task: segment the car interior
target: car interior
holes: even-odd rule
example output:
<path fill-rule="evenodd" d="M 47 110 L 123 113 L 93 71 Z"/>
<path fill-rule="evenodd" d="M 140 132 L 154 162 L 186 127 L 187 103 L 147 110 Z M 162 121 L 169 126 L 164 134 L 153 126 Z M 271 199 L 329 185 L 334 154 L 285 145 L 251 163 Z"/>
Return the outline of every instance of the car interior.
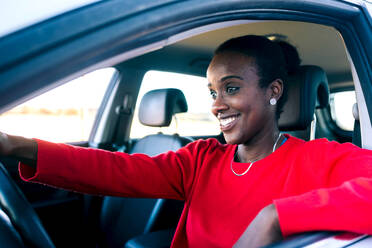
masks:
<path fill-rule="evenodd" d="M 204 81 L 208 65 L 217 46 L 227 39 L 248 34 L 263 35 L 271 39 L 286 40 L 297 48 L 302 62 L 299 70 L 289 77 L 287 84 L 288 90 L 288 100 L 279 121 L 279 127 L 282 132 L 307 140 L 323 138 L 340 142 L 352 142 L 361 147 L 359 120 L 355 105 L 350 129 L 340 126 L 335 105 L 337 94 L 348 92 L 355 96 L 352 68 L 348 51 L 340 32 L 333 27 L 309 22 L 273 20 L 236 20 L 198 28 L 170 37 L 166 46 L 160 46 L 143 51 L 129 59 L 110 65 L 115 71 L 105 83 L 106 87 L 92 119 L 92 123 L 86 140 L 70 141 L 61 141 L 75 145 L 131 153 L 144 153 L 152 156 L 170 150 L 176 150 L 197 139 L 215 138 L 224 143 L 223 135 L 218 132 L 210 135 L 211 128 L 198 129 L 205 122 L 216 124 L 210 121 L 209 105 L 196 107 L 206 111 L 201 114 L 191 114 L 192 118 L 184 116 L 201 95 L 197 94 L 198 88 L 189 80 L 184 82 L 173 80 L 166 87 L 162 87 L 162 80 L 152 76 L 151 72 L 170 73 L 201 77 Z M 163 199 L 144 199 L 89 195 L 57 189 L 42 185 L 26 183 L 19 178 L 16 160 L 11 158 L 1 158 L 1 163 L 6 169 L 1 168 L 0 180 L 9 182 L 9 186 L 0 189 L 0 201 L 2 212 L 0 212 L 0 229 L 9 234 L 0 236 L 11 247 L 67 247 L 71 246 L 92 247 L 169 247 L 179 217 L 183 207 L 182 201 Z M 341 105 L 342 110 L 352 117 L 354 102 L 349 102 L 350 108 Z M 145 127 L 139 131 L 140 135 L 132 135 L 137 123 Z M 183 84 L 191 93 L 189 99 L 184 88 L 179 88 L 177 83 Z M 205 88 L 204 96 L 209 99 L 206 81 L 200 87 Z M 80 93 L 80 99 L 88 96 L 90 91 Z M 16 191 L 18 195 L 9 197 L 9 191 Z M 7 117 L 6 111 L 0 115 L 0 120 Z M 144 88 L 145 77 L 150 83 Z M 186 126 L 181 125 L 185 119 L 189 122 Z"/>

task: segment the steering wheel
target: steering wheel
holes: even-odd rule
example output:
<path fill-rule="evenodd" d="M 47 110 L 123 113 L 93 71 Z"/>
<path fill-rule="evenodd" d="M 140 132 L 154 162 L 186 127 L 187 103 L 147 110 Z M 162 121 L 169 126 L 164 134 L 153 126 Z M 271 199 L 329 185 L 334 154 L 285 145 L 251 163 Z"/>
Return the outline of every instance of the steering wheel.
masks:
<path fill-rule="evenodd" d="M 0 207 L 2 211 L 0 211 L 0 242 L 8 247 L 40 247 L 51 248 L 55 247 L 53 243 L 44 228 L 39 218 L 31 205 L 27 200 L 19 188 L 10 176 L 1 162 L 0 163 Z"/>

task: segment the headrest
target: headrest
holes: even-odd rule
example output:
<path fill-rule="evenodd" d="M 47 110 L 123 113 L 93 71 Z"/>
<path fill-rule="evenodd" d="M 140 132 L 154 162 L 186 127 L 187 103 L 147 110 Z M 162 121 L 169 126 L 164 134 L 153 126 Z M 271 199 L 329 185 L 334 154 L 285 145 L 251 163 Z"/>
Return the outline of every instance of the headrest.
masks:
<path fill-rule="evenodd" d="M 313 119 L 315 108 L 323 108 L 328 106 L 329 100 L 329 96 L 328 81 L 324 70 L 316 66 L 301 66 L 297 72 L 293 75 L 291 75 L 284 86 L 287 87 L 288 99 L 283 107 L 283 111 L 279 119 L 279 129 L 283 131 L 303 130 L 308 127 Z"/>
<path fill-rule="evenodd" d="M 150 91 L 145 94 L 142 99 L 139 109 L 139 118 L 140 122 L 144 125 L 158 127 L 169 126 L 171 122 L 173 115 L 177 113 L 187 112 L 188 108 L 186 100 L 181 90 L 170 88 L 165 89 L 159 89 Z"/>

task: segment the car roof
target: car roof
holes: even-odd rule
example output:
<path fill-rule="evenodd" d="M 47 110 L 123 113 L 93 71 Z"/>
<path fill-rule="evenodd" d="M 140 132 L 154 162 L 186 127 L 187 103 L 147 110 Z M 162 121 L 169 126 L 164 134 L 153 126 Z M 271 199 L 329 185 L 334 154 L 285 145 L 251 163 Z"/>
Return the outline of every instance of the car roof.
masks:
<path fill-rule="evenodd" d="M 144 69 L 167 70 L 179 72 L 186 72 L 201 76 L 205 76 L 205 72 L 215 49 L 220 44 L 229 38 L 236 37 L 248 34 L 263 35 L 273 39 L 278 38 L 289 42 L 296 46 L 302 60 L 302 64 L 319 66 L 327 72 L 330 84 L 336 87 L 341 86 L 353 86 L 352 77 L 350 69 L 350 65 L 342 38 L 337 30 L 328 26 L 310 23 L 287 21 L 253 21 L 241 20 L 228 23 L 220 23 L 223 28 L 211 27 L 205 27 L 202 31 L 196 30 L 192 31 L 188 31 L 189 38 L 178 41 L 178 39 L 184 38 L 182 34 L 170 38 L 171 42 L 175 43 L 161 49 L 133 59 L 123 63 L 123 65 L 137 67 Z"/>

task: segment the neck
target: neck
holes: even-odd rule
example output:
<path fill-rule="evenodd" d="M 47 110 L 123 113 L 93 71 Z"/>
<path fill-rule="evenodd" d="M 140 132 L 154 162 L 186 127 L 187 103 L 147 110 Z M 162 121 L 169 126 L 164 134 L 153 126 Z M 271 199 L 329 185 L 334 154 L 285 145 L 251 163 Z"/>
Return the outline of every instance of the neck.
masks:
<path fill-rule="evenodd" d="M 266 132 L 262 135 L 257 135 L 244 144 L 239 144 L 237 154 L 240 162 L 246 163 L 259 160 L 264 158 L 273 152 L 273 147 L 277 141 L 276 149 L 279 147 L 283 137 L 278 138 L 280 133 L 278 128 L 274 128 L 271 132 Z"/>

